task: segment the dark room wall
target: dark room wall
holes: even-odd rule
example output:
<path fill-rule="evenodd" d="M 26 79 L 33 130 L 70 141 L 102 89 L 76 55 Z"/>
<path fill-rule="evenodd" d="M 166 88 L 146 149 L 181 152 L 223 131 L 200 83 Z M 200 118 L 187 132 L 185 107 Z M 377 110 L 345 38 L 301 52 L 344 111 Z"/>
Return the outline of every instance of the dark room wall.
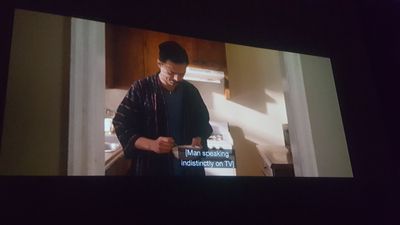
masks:
<path fill-rule="evenodd" d="M 229 1 L 148 1 L 126 5 L 102 1 L 93 4 L 82 1 L 76 4 L 64 2 L 42 1 L 35 3 L 28 1 L 17 1 L 15 6 L 28 9 L 86 18 L 206 39 L 258 47 L 330 57 L 353 171 L 354 179 L 259 179 L 248 177 L 231 179 L 125 179 L 108 181 L 85 179 L 79 180 L 80 192 L 85 195 L 97 187 L 98 193 L 105 190 L 121 194 L 126 201 L 123 206 L 135 207 L 133 203 L 142 206 L 136 215 L 151 209 L 155 202 L 174 209 L 179 208 L 205 215 L 195 222 L 206 224 L 210 223 L 206 216 L 215 215 L 222 208 L 232 209 L 230 221 L 243 217 L 257 221 L 286 224 L 290 222 L 316 220 L 319 224 L 329 222 L 356 224 L 366 221 L 373 224 L 391 224 L 395 207 L 390 207 L 396 198 L 394 185 L 399 175 L 395 154 L 399 111 L 393 106 L 398 102 L 396 77 L 398 73 L 399 57 L 398 1 L 366 1 L 362 3 L 358 1 L 315 1 L 305 0 L 288 3 L 281 1 L 274 3 L 267 1 Z M 2 63 L 2 88 L 7 78 L 8 62 L 10 38 L 1 42 L 7 47 L 0 53 L 7 58 Z M 93 197 L 90 204 L 103 204 L 104 194 L 102 198 Z M 13 26 L 8 25 L 1 28 L 6 35 Z M 73 201 L 73 196 L 66 193 L 67 197 L 58 199 Z M 75 186 L 69 180 L 59 186 Z M 18 197 L 38 200 L 27 194 Z M 115 203 L 115 198 L 105 198 Z M 5 100 L 5 94 L 1 94 L 1 100 Z M 144 193 L 139 195 L 125 193 Z"/>

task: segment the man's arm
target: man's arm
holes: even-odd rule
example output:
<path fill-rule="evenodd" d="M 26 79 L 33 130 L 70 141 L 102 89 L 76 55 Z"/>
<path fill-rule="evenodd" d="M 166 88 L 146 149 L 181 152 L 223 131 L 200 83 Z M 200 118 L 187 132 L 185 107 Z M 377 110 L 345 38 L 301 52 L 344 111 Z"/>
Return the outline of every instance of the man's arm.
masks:
<path fill-rule="evenodd" d="M 205 145 L 206 145 L 206 141 L 213 131 L 211 126 L 209 123 L 209 113 L 207 108 L 198 90 L 194 88 L 194 92 L 193 92 L 195 100 L 195 105 L 192 107 L 195 107 L 195 119 L 197 126 L 196 126 L 198 129 L 196 133 L 196 137 L 192 139 L 192 144 L 200 142 L 200 146 Z"/>
<path fill-rule="evenodd" d="M 118 138 L 120 142 L 123 147 L 124 153 L 128 158 L 132 157 L 132 156 L 137 149 L 156 152 L 157 153 L 165 153 L 170 152 L 175 144 L 174 140 L 169 137 L 160 137 L 155 140 L 143 137 L 142 133 L 146 126 L 143 124 L 144 116 L 141 109 L 142 107 L 142 103 L 140 99 L 140 87 L 136 82 L 129 90 L 127 94 L 121 103 L 118 108 L 115 116 L 113 120 L 113 124 Z"/>
<path fill-rule="evenodd" d="M 140 88 L 136 81 L 130 88 L 122 101 L 118 107 L 117 111 L 113 119 L 113 123 L 115 130 L 117 136 L 123 148 L 125 156 L 131 158 L 137 149 L 135 146 L 136 141 L 141 138 L 144 127 L 143 120 L 144 122 L 144 115 L 141 109 L 142 109 L 141 95 Z"/>

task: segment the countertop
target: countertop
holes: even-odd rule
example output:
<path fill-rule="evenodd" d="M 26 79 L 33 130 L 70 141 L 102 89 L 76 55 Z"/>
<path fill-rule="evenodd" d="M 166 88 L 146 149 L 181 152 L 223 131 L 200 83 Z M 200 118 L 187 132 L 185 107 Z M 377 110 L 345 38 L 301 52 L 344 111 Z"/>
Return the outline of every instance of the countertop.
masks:
<path fill-rule="evenodd" d="M 119 148 L 112 152 L 105 152 L 105 169 L 107 170 L 115 161 L 121 157 L 123 157 L 123 152 L 122 147 L 119 147 Z"/>

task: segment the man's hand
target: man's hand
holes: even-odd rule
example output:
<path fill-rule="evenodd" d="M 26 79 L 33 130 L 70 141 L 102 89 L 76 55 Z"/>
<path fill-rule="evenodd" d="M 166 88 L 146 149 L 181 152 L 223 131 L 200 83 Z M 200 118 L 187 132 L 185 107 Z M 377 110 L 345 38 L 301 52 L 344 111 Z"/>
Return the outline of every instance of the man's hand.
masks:
<path fill-rule="evenodd" d="M 155 152 L 158 153 L 166 153 L 171 152 L 173 147 L 175 146 L 175 142 L 173 138 L 169 137 L 160 137 L 155 140 L 153 140 L 150 146 L 150 149 Z"/>
<path fill-rule="evenodd" d="M 170 152 L 175 145 L 174 139 L 170 137 L 160 137 L 155 140 L 143 137 L 139 137 L 134 144 L 136 148 L 143 150 L 152 151 L 158 153 L 166 153 Z"/>
<path fill-rule="evenodd" d="M 202 148 L 201 141 L 201 137 L 196 137 L 192 139 L 192 144 L 190 145 L 195 146 Z"/>

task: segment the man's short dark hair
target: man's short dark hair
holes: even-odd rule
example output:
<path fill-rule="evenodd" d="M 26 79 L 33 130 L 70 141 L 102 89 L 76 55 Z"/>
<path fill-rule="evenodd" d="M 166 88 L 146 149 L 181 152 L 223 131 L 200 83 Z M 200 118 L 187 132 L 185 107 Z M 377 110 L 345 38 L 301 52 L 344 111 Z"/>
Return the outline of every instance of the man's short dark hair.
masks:
<path fill-rule="evenodd" d="M 189 61 L 187 53 L 185 49 L 180 45 L 176 42 L 172 41 L 168 41 L 161 43 L 159 46 L 159 60 L 163 62 L 165 62 L 168 60 L 172 61 L 173 63 L 180 64 L 184 64 L 188 65 Z"/>

